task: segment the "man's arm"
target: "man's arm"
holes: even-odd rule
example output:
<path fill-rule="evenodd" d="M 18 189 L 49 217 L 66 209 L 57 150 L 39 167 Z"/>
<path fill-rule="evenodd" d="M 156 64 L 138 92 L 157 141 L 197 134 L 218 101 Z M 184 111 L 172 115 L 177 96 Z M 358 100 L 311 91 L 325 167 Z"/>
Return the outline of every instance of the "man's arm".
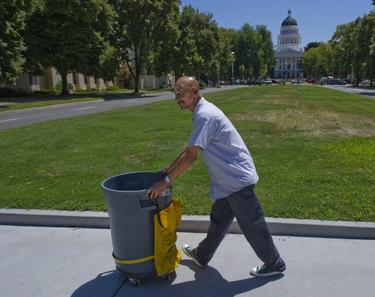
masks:
<path fill-rule="evenodd" d="M 176 166 L 178 162 L 181 158 L 186 152 L 188 148 L 188 144 L 187 144 L 181 153 L 172 163 L 168 165 L 164 168 L 158 171 L 160 173 L 164 176 L 169 174 Z"/>
<path fill-rule="evenodd" d="M 174 165 L 169 167 L 167 171 L 167 174 L 171 182 L 178 177 L 188 169 L 189 169 L 191 165 L 195 162 L 199 153 L 201 149 L 199 146 L 194 146 L 192 147 L 188 147 L 184 149 L 184 150 L 180 155 L 171 165 L 174 163 Z M 148 195 L 152 201 L 154 200 L 165 191 L 168 187 L 169 183 L 163 179 L 150 187 L 146 192 L 146 196 Z"/>

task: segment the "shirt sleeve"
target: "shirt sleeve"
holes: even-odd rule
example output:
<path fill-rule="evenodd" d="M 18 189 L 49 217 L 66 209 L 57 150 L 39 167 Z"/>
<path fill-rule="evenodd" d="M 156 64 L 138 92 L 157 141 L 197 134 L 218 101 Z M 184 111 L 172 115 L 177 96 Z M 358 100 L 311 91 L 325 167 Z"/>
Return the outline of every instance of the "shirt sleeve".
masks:
<path fill-rule="evenodd" d="M 213 119 L 207 114 L 202 113 L 204 114 L 199 115 L 195 120 L 194 118 L 194 125 L 193 130 L 190 136 L 189 145 L 189 147 L 196 146 L 200 146 L 204 151 L 211 140 L 213 136 Z"/>

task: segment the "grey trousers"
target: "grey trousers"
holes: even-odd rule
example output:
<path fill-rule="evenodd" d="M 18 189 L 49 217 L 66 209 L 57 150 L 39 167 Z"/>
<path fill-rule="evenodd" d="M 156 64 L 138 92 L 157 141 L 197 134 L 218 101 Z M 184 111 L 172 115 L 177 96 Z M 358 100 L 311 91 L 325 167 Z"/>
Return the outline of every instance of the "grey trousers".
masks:
<path fill-rule="evenodd" d="M 216 200 L 212 206 L 210 218 L 210 224 L 206 238 L 202 241 L 194 251 L 200 264 L 205 265 L 211 260 L 218 247 L 225 236 L 229 228 L 235 217 L 245 237 L 258 257 L 270 268 L 276 270 L 285 266 L 283 259 L 281 258 L 272 238 L 264 217 L 264 214 L 259 201 L 253 189 L 255 185 L 251 185 L 240 190 L 232 194 L 225 198 Z"/>

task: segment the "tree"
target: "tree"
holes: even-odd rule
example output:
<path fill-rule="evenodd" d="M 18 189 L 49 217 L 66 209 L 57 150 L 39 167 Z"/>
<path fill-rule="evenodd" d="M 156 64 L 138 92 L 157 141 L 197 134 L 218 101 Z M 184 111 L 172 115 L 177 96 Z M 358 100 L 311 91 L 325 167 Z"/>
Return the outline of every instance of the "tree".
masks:
<path fill-rule="evenodd" d="M 325 75 L 320 68 L 318 64 L 318 57 L 316 48 L 311 48 L 311 49 L 303 54 L 302 63 L 305 75 L 308 77 L 316 77 L 319 73 L 320 77 Z"/>
<path fill-rule="evenodd" d="M 307 52 L 305 52 L 302 59 L 302 63 L 305 74 L 308 76 L 316 77 L 319 72 L 319 76 L 324 76 L 332 72 L 333 63 L 332 46 L 323 42 L 316 48 L 312 48 Z"/>
<path fill-rule="evenodd" d="M 316 48 L 318 58 L 318 62 L 317 62 L 322 71 L 327 74 L 332 73 L 332 75 L 334 75 L 331 71 L 333 70 L 334 64 L 332 53 L 332 46 L 323 42 Z"/>
<path fill-rule="evenodd" d="M 333 55 L 336 61 L 339 60 L 341 61 L 341 68 L 346 70 L 349 73 L 354 72 L 357 78 L 357 85 L 360 74 L 362 65 L 360 56 L 360 52 L 356 46 L 356 34 L 355 30 L 361 21 L 361 18 L 357 18 L 356 20 L 346 24 L 338 25 L 336 30 L 333 35 L 331 39 L 331 43 L 333 48 Z"/>
<path fill-rule="evenodd" d="M 238 35 L 236 40 L 235 51 L 236 59 L 234 64 L 235 66 L 235 73 L 238 74 L 239 66 L 244 65 L 245 67 L 245 73 L 250 77 L 256 77 L 267 75 L 268 70 L 272 68 L 274 64 L 273 47 L 271 37 L 271 33 L 267 30 L 265 26 L 259 26 L 255 29 L 246 22 L 237 33 Z"/>
<path fill-rule="evenodd" d="M 369 14 L 364 16 L 361 21 L 355 29 L 354 32 L 356 41 L 356 45 L 359 56 L 362 63 L 362 70 L 365 76 L 370 79 L 370 83 L 372 87 L 372 80 L 375 76 L 375 54 L 374 50 L 375 28 L 375 14 L 372 10 Z"/>
<path fill-rule="evenodd" d="M 215 21 L 212 20 L 212 14 L 201 13 L 190 5 L 183 7 L 179 24 L 179 30 L 180 34 L 177 41 L 169 50 L 171 58 L 171 65 L 177 77 L 184 75 L 182 74 L 196 76 L 198 79 L 202 74 L 207 75 L 213 75 L 218 73 L 220 66 L 219 58 L 220 50 L 226 48 L 225 41 L 220 48 L 220 37 L 219 30 Z"/>
<path fill-rule="evenodd" d="M 304 48 L 304 51 L 305 53 L 312 48 L 316 48 L 322 43 L 320 42 L 312 42 L 308 43 Z"/>
<path fill-rule="evenodd" d="M 266 26 L 262 25 L 256 25 L 256 30 L 261 40 L 262 56 L 263 54 L 262 60 L 263 66 L 260 68 L 264 70 L 262 71 L 261 72 L 261 76 L 265 76 L 274 66 L 275 65 L 275 61 L 273 45 L 271 33 L 267 28 Z"/>
<path fill-rule="evenodd" d="M 26 60 L 25 56 L 26 48 L 22 34 L 26 24 L 26 18 L 33 5 L 33 1 L 17 0 L 0 1 L 0 79 L 0 83 L 14 83 L 18 76 L 23 73 Z"/>
<path fill-rule="evenodd" d="M 103 52 L 99 59 L 99 66 L 97 71 L 96 72 L 96 76 L 108 81 L 113 80 L 113 79 L 118 73 L 120 66 L 120 61 L 117 49 L 109 44 L 110 43 L 105 43 Z"/>
<path fill-rule="evenodd" d="M 235 58 L 232 54 L 232 47 L 234 50 L 235 46 L 233 44 L 235 43 L 230 41 L 233 38 L 237 35 L 235 30 L 231 29 L 219 28 L 219 53 L 218 58 L 219 68 L 218 72 L 222 74 L 227 74 L 228 70 L 232 64 L 234 62 Z M 246 68 L 244 71 L 244 75 L 246 75 Z"/>
<path fill-rule="evenodd" d="M 109 49 L 106 43 L 106 36 L 112 32 L 111 21 L 115 14 L 105 0 L 45 0 L 43 5 L 40 9 L 36 10 L 30 18 L 27 27 L 27 34 L 25 38 L 29 51 L 30 56 L 41 64 L 44 68 L 54 67 L 61 76 L 62 82 L 62 95 L 68 95 L 67 82 L 67 74 L 73 72 L 78 72 L 83 74 L 96 76 L 100 75 L 100 61 L 105 49 Z"/>
<path fill-rule="evenodd" d="M 178 17 L 179 10 L 175 0 L 112 0 L 110 1 L 118 15 L 116 22 L 116 38 L 115 43 L 120 54 L 121 59 L 128 65 L 130 72 L 134 79 L 135 92 L 139 92 L 139 80 L 142 70 L 150 56 L 153 49 L 160 49 L 159 44 L 164 42 L 169 43 L 171 39 L 177 34 L 177 27 L 174 20 Z M 166 66 L 162 62 L 160 65 Z"/>
<path fill-rule="evenodd" d="M 255 52 L 256 44 L 256 34 L 254 28 L 247 23 L 245 23 L 241 28 L 241 29 L 236 32 L 237 38 L 233 38 L 235 41 L 234 51 L 235 55 L 235 61 L 234 63 L 235 67 L 234 72 L 237 73 L 237 70 L 240 65 L 243 65 L 247 74 L 251 77 L 255 76 L 253 72 L 254 72 L 253 67 L 255 63 L 254 59 L 256 58 L 256 50 Z"/>

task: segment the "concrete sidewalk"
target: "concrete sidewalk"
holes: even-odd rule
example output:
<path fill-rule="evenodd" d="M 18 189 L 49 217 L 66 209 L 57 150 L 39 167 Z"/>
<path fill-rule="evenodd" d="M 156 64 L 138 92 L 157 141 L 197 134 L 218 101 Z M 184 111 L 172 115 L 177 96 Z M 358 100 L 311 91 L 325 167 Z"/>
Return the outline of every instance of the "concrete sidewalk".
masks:
<path fill-rule="evenodd" d="M 141 287 L 132 287 L 129 281 L 118 274 L 115 270 L 115 264 L 112 258 L 112 246 L 108 213 L 28 210 L 12 210 L 0 209 L 0 297 L 42 296 L 98 296 L 102 297 L 141 296 L 265 296 L 373 296 L 375 289 L 375 265 L 375 223 L 336 222 L 266 218 L 277 246 L 287 265 L 287 271 L 282 275 L 265 279 L 255 278 L 249 275 L 250 268 L 262 264 L 244 238 L 235 222 L 212 260 L 206 268 L 199 268 L 184 254 L 180 265 L 171 276 L 171 280 L 166 282 L 156 277 L 142 280 Z M 204 238 L 208 226 L 209 218 L 204 216 L 184 216 L 178 230 L 178 248 L 185 242 L 195 246 Z"/>
<path fill-rule="evenodd" d="M 371 240 L 322 238 L 306 237 L 274 236 L 274 241 L 287 264 L 287 270 L 283 275 L 264 279 L 255 278 L 249 275 L 250 268 L 261 264 L 241 234 L 228 234 L 217 251 L 214 257 L 207 268 L 199 268 L 184 254 L 180 265 L 171 276 L 171 280 L 166 282 L 156 277 L 142 280 L 141 287 L 133 287 L 128 280 L 116 273 L 112 253 L 111 233 L 109 229 L 69 228 L 18 226 L 0 225 L 0 297 L 6 297 L 39 296 L 37 297 L 82 296 L 118 297 L 125 296 L 243 296 L 341 296 L 354 296 L 369 297 L 374 295 L 375 289 L 375 242 Z M 185 242 L 195 246 L 205 237 L 204 233 L 179 232 L 177 244 L 179 248 Z"/>

